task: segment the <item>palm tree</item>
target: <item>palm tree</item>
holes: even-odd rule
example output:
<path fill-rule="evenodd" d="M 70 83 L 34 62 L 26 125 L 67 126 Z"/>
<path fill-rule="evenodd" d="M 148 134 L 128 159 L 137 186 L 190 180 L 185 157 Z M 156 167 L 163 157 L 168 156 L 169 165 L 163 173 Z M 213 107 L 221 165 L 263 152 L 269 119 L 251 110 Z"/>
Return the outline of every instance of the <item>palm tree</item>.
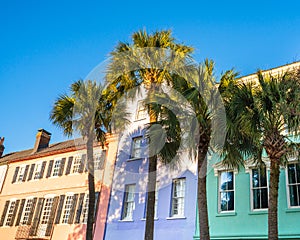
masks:
<path fill-rule="evenodd" d="M 71 95 L 61 95 L 55 102 L 52 110 L 50 114 L 50 118 L 53 123 L 54 124 L 63 129 L 65 135 L 72 136 L 75 131 L 79 132 L 85 141 L 87 152 L 87 162 L 86 166 L 88 170 L 88 181 L 89 197 L 88 214 L 86 236 L 86 240 L 93 240 L 94 211 L 95 207 L 95 191 L 94 174 L 93 145 L 95 138 L 104 146 L 105 140 L 105 134 L 109 124 L 105 115 L 106 111 L 105 106 L 101 100 L 101 95 L 103 90 L 101 85 L 99 85 L 95 82 L 89 80 L 85 82 L 79 80 L 71 85 Z"/>
<path fill-rule="evenodd" d="M 192 141 L 188 145 L 196 157 L 198 177 L 197 188 L 197 198 L 199 222 L 200 238 L 202 240 L 210 240 L 208 213 L 207 206 L 207 185 L 206 181 L 207 169 L 207 159 L 209 151 L 214 151 L 222 145 L 222 136 L 225 136 L 224 128 L 220 127 L 220 124 L 225 125 L 225 110 L 222 103 L 221 97 L 216 86 L 216 80 L 214 76 L 214 61 L 206 59 L 204 64 L 189 66 L 189 70 L 184 75 L 185 79 L 179 78 L 175 78 L 179 81 L 175 82 L 174 87 L 178 92 L 182 93 L 189 102 L 195 115 L 198 127 L 195 127 L 193 134 L 196 141 L 194 145 Z M 218 121 L 218 129 L 216 126 L 217 123 L 216 118 L 217 114 L 219 116 Z M 223 119 L 219 117 L 223 115 Z"/>
<path fill-rule="evenodd" d="M 155 94 L 159 91 L 159 86 L 166 84 L 171 84 L 173 80 L 174 69 L 178 68 L 178 66 L 184 66 L 186 62 L 190 59 L 190 55 L 192 48 L 175 42 L 175 40 L 171 35 L 171 31 L 159 31 L 149 34 L 145 30 L 133 33 L 132 38 L 133 42 L 132 44 L 120 42 L 111 54 L 111 61 L 108 68 L 107 77 L 109 85 L 107 89 L 109 100 L 113 106 L 121 96 L 130 94 L 131 90 L 136 89 L 142 85 L 146 88 L 149 101 L 147 105 L 150 118 L 150 125 L 158 122 L 160 113 L 164 111 L 159 104 L 154 103 Z M 153 240 L 154 234 L 154 210 L 156 182 L 157 158 L 157 153 L 152 156 L 148 157 L 148 175 L 146 221 L 144 240 Z"/>
<path fill-rule="evenodd" d="M 227 119 L 227 140 L 224 149 L 224 160 L 227 164 L 236 165 L 243 162 L 245 156 L 250 157 L 256 160 L 258 164 L 261 163 L 262 152 L 264 148 L 270 160 L 270 174 L 269 195 L 268 218 L 268 237 L 273 240 L 278 238 L 278 216 L 277 212 L 278 204 L 278 191 L 280 170 L 280 166 L 286 162 L 287 153 L 292 150 L 294 144 L 289 137 L 299 134 L 299 129 L 300 117 L 299 113 L 300 107 L 300 71 L 287 72 L 281 75 L 275 76 L 263 75 L 261 71 L 257 72 L 258 82 L 240 82 L 233 78 L 231 80 L 225 79 L 221 82 L 220 87 L 226 107 Z M 287 130 L 289 134 L 284 134 Z"/>

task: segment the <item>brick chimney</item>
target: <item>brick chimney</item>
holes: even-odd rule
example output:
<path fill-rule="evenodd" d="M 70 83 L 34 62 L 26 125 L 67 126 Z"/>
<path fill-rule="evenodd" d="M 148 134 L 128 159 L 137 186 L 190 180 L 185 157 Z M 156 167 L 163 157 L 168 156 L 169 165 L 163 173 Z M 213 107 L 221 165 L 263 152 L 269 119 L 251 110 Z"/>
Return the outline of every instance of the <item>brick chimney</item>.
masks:
<path fill-rule="evenodd" d="M 51 133 L 43 129 L 39 129 L 37 135 L 36 134 L 36 139 L 33 151 L 33 153 L 35 153 L 42 149 L 47 148 L 49 145 L 50 140 L 51 136 Z"/>
<path fill-rule="evenodd" d="M 0 157 L 2 157 L 3 153 L 5 148 L 3 144 L 4 140 L 4 137 L 1 137 L 0 140 Z"/>

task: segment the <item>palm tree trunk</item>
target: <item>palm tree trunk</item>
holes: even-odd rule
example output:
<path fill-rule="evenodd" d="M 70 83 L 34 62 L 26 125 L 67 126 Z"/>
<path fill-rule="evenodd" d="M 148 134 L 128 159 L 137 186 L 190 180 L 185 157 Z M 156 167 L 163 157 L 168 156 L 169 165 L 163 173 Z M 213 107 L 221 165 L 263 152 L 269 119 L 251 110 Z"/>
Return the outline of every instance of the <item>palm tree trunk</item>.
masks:
<path fill-rule="evenodd" d="M 278 194 L 279 182 L 280 170 L 279 159 L 270 158 L 271 163 L 270 172 L 270 179 L 269 196 L 268 217 L 268 239 L 271 240 L 277 240 L 278 238 Z"/>
<path fill-rule="evenodd" d="M 156 180 L 157 160 L 157 156 L 155 155 L 150 157 L 149 157 L 148 178 L 148 189 L 147 191 L 148 195 L 147 199 L 146 220 L 145 233 L 144 240 L 153 240 L 154 238 L 154 225 L 155 205 L 155 197 L 156 191 L 155 193 L 156 185 Z"/>
<path fill-rule="evenodd" d="M 157 166 L 157 156 L 156 154 L 148 157 L 148 173 L 147 194 L 148 194 L 147 201 L 146 218 L 146 222 L 144 240 L 153 240 L 154 238 L 154 228 L 155 202 L 156 186 L 156 182 L 157 174 L 156 176 Z M 157 121 L 157 118 L 154 114 L 150 114 L 152 113 L 151 104 L 149 107 L 150 119 L 150 123 L 153 123 Z M 154 84 L 150 84 L 150 90 L 149 88 L 150 98 L 150 103 L 152 97 L 155 93 L 155 86 Z M 151 149 L 148 149 L 148 150 L 151 155 Z M 151 142 L 151 137 L 150 140 Z"/>
<path fill-rule="evenodd" d="M 94 136 L 92 132 L 88 137 L 87 142 L 87 157 L 88 177 L 88 183 L 89 197 L 88 214 L 87 225 L 86 236 L 86 240 L 93 240 L 93 229 L 94 219 L 95 199 L 95 193 L 94 174 L 94 170 L 93 151 L 93 142 Z"/>
<path fill-rule="evenodd" d="M 206 155 L 208 151 L 208 146 L 205 146 L 208 144 L 203 144 L 201 148 L 199 145 L 198 152 L 198 164 L 197 168 L 198 172 L 198 190 L 197 194 L 198 206 L 199 228 L 200 232 L 200 239 L 203 240 L 208 240 L 210 239 L 209 228 L 208 216 L 207 201 L 207 195 L 206 180 L 207 166 Z"/>

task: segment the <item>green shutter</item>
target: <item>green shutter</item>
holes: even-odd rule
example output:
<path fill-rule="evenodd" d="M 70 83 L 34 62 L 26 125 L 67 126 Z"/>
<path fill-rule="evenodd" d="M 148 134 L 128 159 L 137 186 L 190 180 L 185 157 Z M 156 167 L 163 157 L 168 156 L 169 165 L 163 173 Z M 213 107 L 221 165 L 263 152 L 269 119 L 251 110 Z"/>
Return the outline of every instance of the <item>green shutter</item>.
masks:
<path fill-rule="evenodd" d="M 40 174 L 39 179 L 42 179 L 43 177 L 46 166 L 47 161 L 43 161 Z"/>
<path fill-rule="evenodd" d="M 38 228 L 40 217 L 41 214 L 44 201 L 44 198 L 39 198 L 38 201 L 34 217 L 32 227 L 31 225 L 30 232 L 30 236 L 36 236 Z"/>
<path fill-rule="evenodd" d="M 54 197 L 54 198 L 51 211 L 49 220 L 47 226 L 45 236 L 50 236 L 53 228 L 54 219 L 56 214 L 57 207 L 58 205 L 59 197 Z"/>
<path fill-rule="evenodd" d="M 4 207 L 0 222 L 0 226 L 3 226 L 4 225 L 4 221 L 6 216 L 10 201 L 8 201 L 10 200 L 6 201 Z"/>
<path fill-rule="evenodd" d="M 79 173 L 83 173 L 84 167 L 86 164 L 86 154 L 83 154 L 81 160 L 79 171 Z"/>
<path fill-rule="evenodd" d="M 27 224 L 30 225 L 31 225 L 35 209 L 36 204 L 37 202 L 37 198 L 34 198 L 33 201 L 29 216 L 28 215 L 28 220 Z"/>
<path fill-rule="evenodd" d="M 13 215 L 10 222 L 10 226 L 13 226 L 14 225 L 14 221 L 16 216 L 20 201 L 21 200 L 17 200 L 13 211 Z"/>
<path fill-rule="evenodd" d="M 55 223 L 55 224 L 59 224 L 60 223 L 61 213 L 64 205 L 65 195 L 61 195 L 60 198 L 60 200 L 56 216 Z"/>
<path fill-rule="evenodd" d="M 80 219 L 83 207 L 83 202 L 85 194 L 86 193 L 81 193 L 79 197 L 79 199 L 77 207 L 76 215 L 75 219 L 75 223 L 80 223 Z"/>
<path fill-rule="evenodd" d="M 73 156 L 72 156 L 70 157 L 69 157 L 67 166 L 66 171 L 65 175 L 66 173 L 66 175 L 70 174 L 71 169 L 73 160 Z"/>
<path fill-rule="evenodd" d="M 15 183 L 17 178 L 20 167 L 16 167 L 12 181 L 12 183 Z"/>
<path fill-rule="evenodd" d="M 22 199 L 21 202 L 17 218 L 15 225 L 16 226 L 18 226 L 21 220 L 22 215 L 26 199 Z"/>
<path fill-rule="evenodd" d="M 24 175 L 22 181 L 23 182 L 25 182 L 27 177 L 30 165 L 26 165 Z"/>
<path fill-rule="evenodd" d="M 35 164 L 32 164 L 30 168 L 29 175 L 27 180 L 30 181 L 32 178 L 35 167 Z"/>
<path fill-rule="evenodd" d="M 78 194 L 74 194 L 72 204 L 70 215 L 68 221 L 69 224 L 73 224 L 75 213 L 74 209 L 76 209 L 77 202 L 78 198 Z"/>
<path fill-rule="evenodd" d="M 66 160 L 66 158 L 62 158 L 60 167 L 59 171 L 58 176 L 62 176 L 63 174 L 65 164 Z"/>
<path fill-rule="evenodd" d="M 46 178 L 50 177 L 51 175 L 53 165 L 54 161 L 55 160 L 50 160 L 48 167 Z"/>

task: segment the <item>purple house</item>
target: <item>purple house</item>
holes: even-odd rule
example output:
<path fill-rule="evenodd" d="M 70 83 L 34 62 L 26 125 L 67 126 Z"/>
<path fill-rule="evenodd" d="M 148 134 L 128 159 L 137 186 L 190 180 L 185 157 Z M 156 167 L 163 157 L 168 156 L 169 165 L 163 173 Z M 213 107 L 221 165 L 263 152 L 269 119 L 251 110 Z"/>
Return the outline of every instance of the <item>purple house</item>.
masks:
<path fill-rule="evenodd" d="M 104 240 L 111 240 L 127 239 L 136 240 L 144 239 L 146 204 L 147 200 L 147 171 L 148 165 L 147 156 L 147 142 L 145 136 L 145 125 L 148 121 L 146 114 L 145 115 L 137 104 L 134 120 L 126 132 L 124 132 L 120 138 L 110 198 Z M 155 210 L 155 240 L 166 240 L 171 239 L 192 240 L 195 230 L 196 208 L 196 190 L 197 184 L 196 165 L 184 154 L 177 163 L 165 165 L 158 161 L 157 182 Z"/>

